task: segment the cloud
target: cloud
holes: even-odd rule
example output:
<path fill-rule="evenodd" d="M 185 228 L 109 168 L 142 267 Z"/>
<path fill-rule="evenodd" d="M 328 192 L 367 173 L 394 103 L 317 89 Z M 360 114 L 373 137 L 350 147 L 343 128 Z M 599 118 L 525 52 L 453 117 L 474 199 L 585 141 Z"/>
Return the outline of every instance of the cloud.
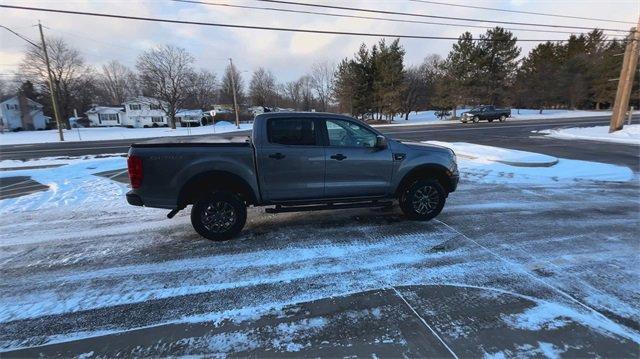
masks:
<path fill-rule="evenodd" d="M 354 54 L 361 43 L 372 44 L 380 39 L 370 37 L 293 33 L 196 26 L 80 16 L 0 9 L 3 24 L 34 40 L 39 38 L 35 25 L 40 18 L 48 36 L 62 37 L 81 52 L 87 62 L 97 66 L 115 59 L 133 67 L 140 52 L 155 46 L 168 43 L 186 48 L 197 59 L 196 65 L 216 72 L 220 76 L 231 56 L 239 70 L 250 72 L 261 65 L 273 71 L 280 81 L 289 81 L 306 73 L 314 62 L 326 60 L 337 62 Z M 460 22 L 461 26 L 455 27 L 299 14 L 159 1 L 130 1 L 118 0 L 103 2 L 87 0 L 62 1 L 6 0 L 3 4 L 43 7 L 143 16 L 148 16 L 208 22 L 308 29 L 321 29 L 373 33 L 415 34 L 455 37 L 467 29 L 477 36 L 485 30 L 464 26 L 490 24 L 471 22 Z M 446 6 L 405 1 L 376 2 L 357 0 L 338 4 L 347 6 L 469 18 L 480 18 L 539 23 L 561 23 L 567 25 L 595 25 L 627 29 L 630 25 L 545 17 Z M 520 10 L 628 20 L 632 22 L 639 9 L 636 1 L 619 1 L 615 7 L 605 2 L 588 2 L 573 0 L 550 2 L 515 0 L 494 0 L 483 2 L 483 6 Z M 401 39 L 401 43 L 406 49 L 406 65 L 418 63 L 429 54 L 435 53 L 445 57 L 453 41 Z M 26 46 L 24 41 L 0 28 L 0 74 L 14 71 Z M 443 22 L 453 21 L 401 16 L 278 5 L 277 7 L 301 9 L 321 12 L 358 14 L 369 16 Z M 516 31 L 518 38 L 567 38 L 565 34 L 532 33 Z M 260 5 L 246 0 L 226 1 L 231 4 Z M 536 43 L 520 43 L 525 54 Z"/>

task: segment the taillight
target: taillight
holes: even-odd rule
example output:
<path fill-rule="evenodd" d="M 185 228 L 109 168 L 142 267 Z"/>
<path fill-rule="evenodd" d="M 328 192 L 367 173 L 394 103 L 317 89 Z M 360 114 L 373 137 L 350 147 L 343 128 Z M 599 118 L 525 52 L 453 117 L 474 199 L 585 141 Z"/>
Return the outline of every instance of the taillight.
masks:
<path fill-rule="evenodd" d="M 130 155 L 127 160 L 128 169 L 128 173 L 131 185 L 134 189 L 140 187 L 143 179 L 143 175 L 142 160 L 140 157 L 134 155 Z"/>

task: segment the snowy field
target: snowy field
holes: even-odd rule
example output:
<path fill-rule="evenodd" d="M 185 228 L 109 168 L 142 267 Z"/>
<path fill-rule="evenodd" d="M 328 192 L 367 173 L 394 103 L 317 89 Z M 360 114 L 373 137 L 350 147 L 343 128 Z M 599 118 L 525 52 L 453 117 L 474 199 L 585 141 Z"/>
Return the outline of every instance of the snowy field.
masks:
<path fill-rule="evenodd" d="M 535 133 L 544 134 L 549 137 L 562 139 L 577 140 L 589 140 L 594 141 L 609 142 L 640 145 L 640 125 L 636 124 L 632 125 L 625 125 L 622 130 L 611 133 L 609 133 L 609 126 L 580 127 L 574 128 L 565 128 L 534 131 Z"/>
<path fill-rule="evenodd" d="M 457 150 L 462 181 L 438 219 L 426 223 L 406 221 L 397 210 L 383 211 L 366 209 L 272 215 L 251 208 L 246 228 L 237 240 L 214 244 L 197 236 L 189 224 L 188 209 L 169 220 L 165 210 L 127 206 L 124 197 L 128 186 L 95 173 L 125 169 L 125 158 L 117 154 L 108 157 L 52 158 L 24 162 L 21 169 L 0 170 L 0 177 L 29 176 L 51 189 L 17 198 L 0 200 L 0 352 L 43 345 L 21 354 L 34 357 L 42 350 L 61 350 L 64 356 L 172 356 L 219 354 L 271 356 L 342 356 L 355 352 L 387 356 L 442 356 L 421 347 L 431 341 L 414 335 L 424 329 L 421 319 L 460 357 L 602 356 L 613 357 L 638 355 L 640 313 L 637 246 L 638 230 L 638 175 L 625 167 L 559 158 L 464 143 L 439 143 Z M 15 161 L 1 161 L 0 168 L 17 168 Z M 43 169 L 24 168 L 52 164 L 63 166 Z M 78 348 L 65 353 L 65 346 L 73 341 Z"/>
<path fill-rule="evenodd" d="M 611 111 L 594 111 L 572 110 L 545 110 L 540 115 L 539 110 L 531 109 L 511 109 L 511 117 L 506 121 L 519 120 L 554 119 L 559 118 L 579 118 L 588 117 L 611 116 Z M 405 120 L 404 116 L 397 116 L 393 118 L 393 123 L 385 125 L 376 125 L 379 126 L 410 125 L 438 124 L 439 123 L 459 123 L 459 121 L 449 119 L 441 120 L 437 118 L 434 111 L 420 111 L 418 112 L 413 112 L 409 115 L 409 119 Z M 459 115 L 471 109 L 457 110 Z M 634 114 L 640 114 L 640 111 L 634 111 Z"/>
<path fill-rule="evenodd" d="M 109 140 L 162 137 L 201 135 L 231 132 L 242 130 L 247 130 L 252 128 L 252 124 L 241 123 L 240 130 L 232 123 L 222 121 L 213 125 L 194 127 L 178 127 L 175 129 L 161 127 L 155 128 L 136 128 L 116 127 L 84 128 L 69 130 L 64 130 L 64 137 L 66 142 Z M 0 145 L 21 144 L 42 143 L 59 142 L 58 130 L 44 130 L 42 131 L 32 131 L 6 132 L 0 135 Z"/>

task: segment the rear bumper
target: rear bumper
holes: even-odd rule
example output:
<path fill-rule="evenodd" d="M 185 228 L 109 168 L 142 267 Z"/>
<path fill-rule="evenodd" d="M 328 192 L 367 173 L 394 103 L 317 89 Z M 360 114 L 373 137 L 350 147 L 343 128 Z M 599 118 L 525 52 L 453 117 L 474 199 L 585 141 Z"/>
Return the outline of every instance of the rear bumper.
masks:
<path fill-rule="evenodd" d="M 144 206 L 144 204 L 142 198 L 138 195 L 134 193 L 132 192 L 134 191 L 129 191 L 126 195 L 127 202 L 131 205 L 138 206 Z"/>

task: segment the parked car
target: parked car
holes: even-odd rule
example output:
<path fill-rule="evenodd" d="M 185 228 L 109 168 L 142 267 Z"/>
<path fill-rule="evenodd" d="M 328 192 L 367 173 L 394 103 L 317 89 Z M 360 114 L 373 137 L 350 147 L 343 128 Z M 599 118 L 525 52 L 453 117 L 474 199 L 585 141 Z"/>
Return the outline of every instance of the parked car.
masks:
<path fill-rule="evenodd" d="M 481 106 L 474 108 L 471 110 L 463 113 L 460 119 L 463 123 L 471 122 L 476 123 L 482 120 L 483 121 L 493 122 L 494 120 L 498 120 L 503 123 L 512 114 L 510 109 L 495 108 L 497 107 L 486 105 L 488 106 Z"/>
<path fill-rule="evenodd" d="M 417 220 L 429 220 L 440 213 L 450 192 L 456 191 L 459 176 L 454 152 L 448 148 L 419 143 L 403 142 L 386 138 L 376 130 L 356 119 L 341 115 L 322 113 L 271 112 L 256 116 L 251 137 L 222 138 L 218 136 L 156 139 L 132 145 L 129 151 L 128 168 L 132 190 L 126 195 L 128 204 L 170 209 L 169 218 L 192 203 L 191 223 L 200 235 L 213 240 L 225 240 L 239 233 L 245 224 L 248 206 L 273 206 L 266 210 L 271 213 L 363 207 L 387 207 L 396 199 L 407 217 Z"/>

